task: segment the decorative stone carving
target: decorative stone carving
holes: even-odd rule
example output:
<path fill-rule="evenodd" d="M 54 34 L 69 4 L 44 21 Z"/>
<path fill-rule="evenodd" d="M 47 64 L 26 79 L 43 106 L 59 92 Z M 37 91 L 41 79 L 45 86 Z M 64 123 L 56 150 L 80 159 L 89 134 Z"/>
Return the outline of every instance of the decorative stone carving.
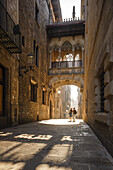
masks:
<path fill-rule="evenodd" d="M 66 51 L 69 50 L 67 51 L 72 50 L 72 44 L 71 46 L 70 42 L 66 41 L 66 43 L 65 41 L 61 48 L 62 51 Z"/>
<path fill-rule="evenodd" d="M 75 46 L 76 51 L 77 50 L 81 50 L 82 49 L 82 45 L 79 43 L 78 42 Z"/>
<path fill-rule="evenodd" d="M 59 48 L 56 44 L 53 49 L 55 51 L 53 52 L 59 51 Z"/>

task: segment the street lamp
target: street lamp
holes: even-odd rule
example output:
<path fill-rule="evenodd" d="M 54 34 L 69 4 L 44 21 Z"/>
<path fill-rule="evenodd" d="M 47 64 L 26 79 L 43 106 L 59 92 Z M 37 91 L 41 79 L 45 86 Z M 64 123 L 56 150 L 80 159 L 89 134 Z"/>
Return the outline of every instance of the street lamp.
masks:
<path fill-rule="evenodd" d="M 60 92 L 62 91 L 58 90 L 58 94 L 62 93 Z"/>
<path fill-rule="evenodd" d="M 31 52 L 27 55 L 28 57 L 28 63 L 31 65 L 33 65 L 34 59 L 33 61 L 34 56 L 32 52 Z"/>
<path fill-rule="evenodd" d="M 22 77 L 24 76 L 20 73 L 20 70 L 25 69 L 24 73 L 27 74 L 25 73 L 29 72 L 29 70 L 35 71 L 32 69 L 32 68 L 34 61 L 34 56 L 32 52 L 31 52 L 26 56 L 28 57 L 28 61 L 29 67 L 25 66 L 27 65 L 24 66 L 20 66 L 20 59 L 18 59 L 19 61 L 19 76 L 23 76 Z"/>

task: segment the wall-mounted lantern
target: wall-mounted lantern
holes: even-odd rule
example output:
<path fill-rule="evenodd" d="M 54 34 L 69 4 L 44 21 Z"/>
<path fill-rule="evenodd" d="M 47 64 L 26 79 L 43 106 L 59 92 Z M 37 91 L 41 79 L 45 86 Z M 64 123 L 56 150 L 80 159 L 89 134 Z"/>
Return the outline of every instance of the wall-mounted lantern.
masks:
<path fill-rule="evenodd" d="M 60 92 L 62 91 L 58 90 L 58 94 L 62 93 Z"/>
<path fill-rule="evenodd" d="M 20 72 L 22 69 L 25 69 L 24 73 L 26 74 L 26 73 L 30 71 L 28 70 L 30 70 L 34 71 L 33 67 L 34 61 L 34 56 L 32 52 L 31 52 L 27 55 L 28 59 L 28 62 L 29 66 L 24 65 L 26 66 L 20 66 L 20 63 L 19 64 L 19 76 L 22 76 L 23 78 L 23 76 Z M 18 59 L 19 61 L 20 62 L 20 59 Z"/>
<path fill-rule="evenodd" d="M 35 64 L 34 63 L 34 56 L 32 52 L 27 55 L 28 57 L 28 63 L 31 65 Z"/>

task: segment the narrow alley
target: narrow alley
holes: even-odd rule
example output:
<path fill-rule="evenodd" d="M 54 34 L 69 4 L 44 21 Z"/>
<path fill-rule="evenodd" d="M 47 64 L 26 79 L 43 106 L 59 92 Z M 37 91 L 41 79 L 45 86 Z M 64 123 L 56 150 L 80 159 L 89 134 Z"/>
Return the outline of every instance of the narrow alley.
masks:
<path fill-rule="evenodd" d="M 113 170 L 113 159 L 106 150 L 87 124 L 81 119 L 78 119 L 74 122 L 69 122 L 69 119 L 50 119 L 52 120 L 47 120 L 33 123 L 25 124 L 17 126 L 4 129 L 0 130 L 0 170 L 49 170 L 47 169 L 53 170 L 57 170 L 55 169 L 62 170 Z"/>

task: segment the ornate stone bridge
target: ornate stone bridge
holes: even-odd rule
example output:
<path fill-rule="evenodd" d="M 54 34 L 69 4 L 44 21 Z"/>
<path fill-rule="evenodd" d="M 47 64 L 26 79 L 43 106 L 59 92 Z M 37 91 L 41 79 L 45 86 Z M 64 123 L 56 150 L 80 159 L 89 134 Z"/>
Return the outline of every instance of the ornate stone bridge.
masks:
<path fill-rule="evenodd" d="M 51 25 L 47 25 L 47 33 L 49 42 L 48 45 L 48 56 L 50 65 L 49 66 L 49 73 L 48 71 L 49 77 L 49 84 L 50 88 L 55 88 L 62 85 L 66 85 L 71 84 L 79 86 L 81 89 L 83 86 L 84 64 L 84 32 L 85 28 L 84 25 L 84 21 L 80 20 L 72 21 L 68 22 L 56 23 Z"/>
<path fill-rule="evenodd" d="M 50 114 L 50 118 L 54 118 L 55 100 L 55 93 L 57 88 L 64 85 L 75 85 L 79 87 L 81 92 L 83 91 L 84 75 L 84 29 L 85 31 L 84 21 L 79 20 L 76 21 L 64 22 L 60 23 L 56 23 L 51 25 L 47 25 L 48 45 L 48 57 L 49 67 L 48 71 L 49 83 L 49 104 L 50 110 L 49 108 Z"/>

